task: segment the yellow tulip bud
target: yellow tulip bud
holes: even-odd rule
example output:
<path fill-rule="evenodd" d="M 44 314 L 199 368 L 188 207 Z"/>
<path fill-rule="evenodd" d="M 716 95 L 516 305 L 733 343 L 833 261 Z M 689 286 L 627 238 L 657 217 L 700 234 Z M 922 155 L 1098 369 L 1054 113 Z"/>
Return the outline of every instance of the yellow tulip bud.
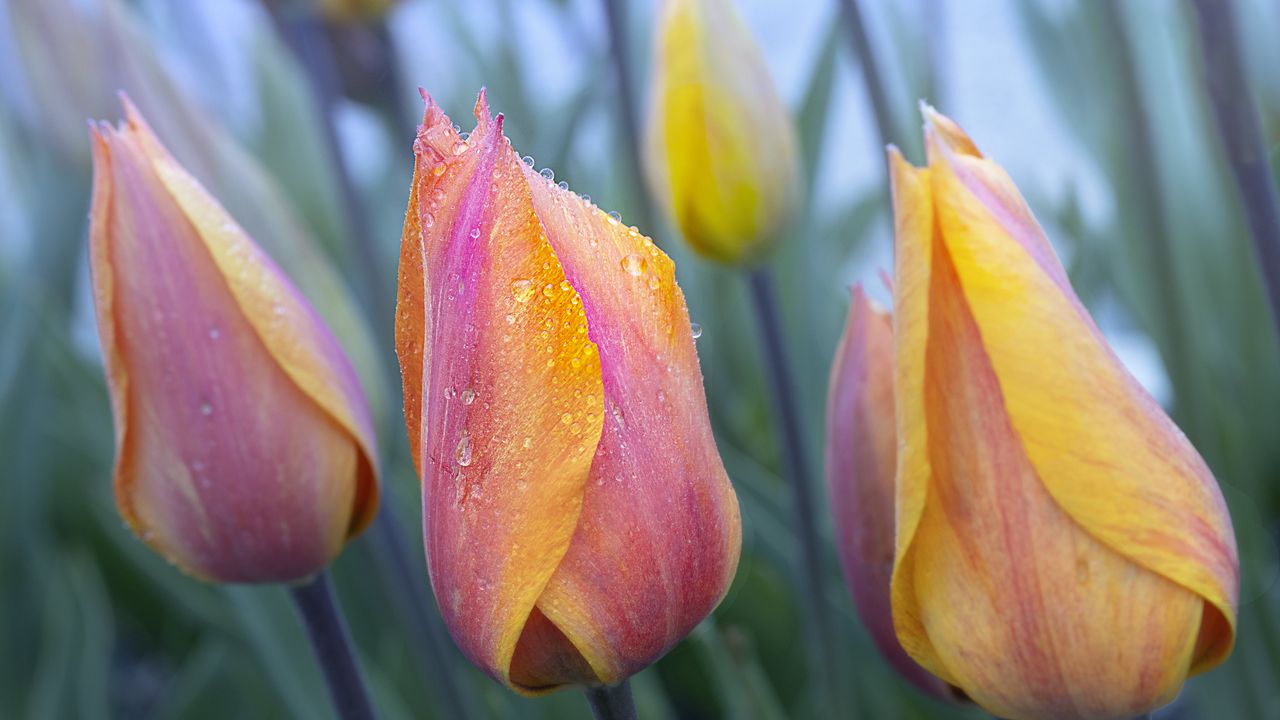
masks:
<path fill-rule="evenodd" d="M 730 0 L 668 0 L 663 4 L 656 40 L 652 106 L 647 136 L 648 175 L 654 196 L 664 204 L 687 241 L 699 253 L 711 259 L 732 263 L 749 262 L 770 250 L 798 195 L 795 130 L 757 47 Z"/>

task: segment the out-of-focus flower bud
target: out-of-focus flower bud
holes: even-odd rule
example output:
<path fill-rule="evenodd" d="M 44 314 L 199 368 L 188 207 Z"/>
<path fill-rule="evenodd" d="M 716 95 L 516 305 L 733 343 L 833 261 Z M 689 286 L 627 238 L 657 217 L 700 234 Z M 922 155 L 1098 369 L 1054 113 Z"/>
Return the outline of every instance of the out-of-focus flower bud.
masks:
<path fill-rule="evenodd" d="M 1231 521 L 1214 478 L 1191 444 L 1121 364 L 1078 299 L 1044 234 L 1011 180 L 952 121 L 926 108 L 927 168 L 913 168 L 894 150 L 890 151 L 897 247 L 894 307 L 896 412 L 898 419 L 897 544 L 891 594 L 898 639 L 916 661 L 1002 718 L 1136 717 L 1172 700 L 1188 675 L 1205 671 L 1226 659 L 1234 642 L 1239 569 Z"/>
<path fill-rule="evenodd" d="M 837 549 L 858 614 L 879 650 L 900 675 L 925 692 L 940 699 L 951 700 L 954 696 L 946 684 L 923 669 L 904 652 L 895 634 L 890 603 L 890 584 L 894 553 L 894 488 L 897 446 L 893 394 L 893 338 L 890 314 L 855 286 L 843 336 L 831 371 L 827 411 L 826 465 L 827 483 L 837 536 Z"/>
<path fill-rule="evenodd" d="M 772 247 L 798 196 L 795 132 L 787 110 L 780 99 L 756 44 L 729 0 L 665 0 L 656 33 L 653 99 L 647 135 L 647 170 L 653 194 L 666 206 L 682 234 L 697 252 L 720 262 L 741 263 L 757 259 Z"/>
<path fill-rule="evenodd" d="M 502 116 L 491 118 L 483 92 L 476 106 L 477 127 L 465 141 L 425 93 L 426 110 L 415 146 L 416 166 L 402 242 L 396 332 L 409 437 L 422 482 L 425 546 L 432 584 L 451 634 L 468 658 L 499 681 L 522 693 L 539 693 L 570 684 L 612 684 L 633 675 L 668 651 L 717 605 L 731 582 L 739 556 L 741 532 L 737 501 L 713 441 L 687 308 L 669 260 L 648 238 L 522 163 L 502 134 Z"/>
<path fill-rule="evenodd" d="M 369 523 L 378 505 L 378 473 L 372 424 L 362 389 L 339 344 L 297 290 L 214 199 L 174 161 L 127 99 L 123 125 L 93 128 L 94 180 L 90 251 L 95 306 L 116 427 L 115 489 L 118 507 L 126 522 L 144 541 L 189 574 L 212 581 L 261 582 L 299 580 L 324 568 L 353 535 Z"/>

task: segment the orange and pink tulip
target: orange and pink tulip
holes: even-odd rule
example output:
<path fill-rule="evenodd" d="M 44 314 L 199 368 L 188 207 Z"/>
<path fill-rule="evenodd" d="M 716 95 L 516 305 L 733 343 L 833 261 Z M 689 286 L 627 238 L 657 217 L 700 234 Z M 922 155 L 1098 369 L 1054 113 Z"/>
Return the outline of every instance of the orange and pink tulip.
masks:
<path fill-rule="evenodd" d="M 339 344 L 298 291 L 225 211 L 170 155 L 127 99 L 125 120 L 119 127 L 93 127 L 94 182 L 90 242 L 94 302 L 115 421 L 116 455 L 114 477 L 117 506 L 130 528 L 151 547 L 190 574 L 209 581 L 260 582 L 301 580 L 323 569 L 376 512 L 379 490 L 373 427 L 361 387 Z"/>
<path fill-rule="evenodd" d="M 476 104 L 477 127 L 465 141 L 429 97 L 415 146 L 416 164 L 401 250 L 396 340 L 404 388 L 406 424 L 422 485 L 425 546 L 432 584 L 447 626 L 466 656 L 496 679 L 521 693 L 540 693 L 566 685 L 615 684 L 667 652 L 717 605 L 731 582 L 738 561 L 741 533 L 737 502 L 713 441 L 688 313 L 669 258 L 647 238 L 522 163 L 502 133 L 503 116 L 492 118 L 483 93 Z"/>
<path fill-rule="evenodd" d="M 915 661 L 1002 718 L 1134 717 L 1172 701 L 1189 675 L 1209 670 L 1229 656 L 1235 637 L 1238 565 L 1231 522 L 1219 488 L 1203 460 L 1171 420 L 1120 363 L 1072 289 L 1051 245 L 1012 182 L 952 121 L 926 108 L 927 168 L 912 167 L 892 148 L 889 155 L 896 226 L 896 270 L 894 300 L 894 390 L 898 429 L 896 545 L 891 602 L 898 638 Z"/>

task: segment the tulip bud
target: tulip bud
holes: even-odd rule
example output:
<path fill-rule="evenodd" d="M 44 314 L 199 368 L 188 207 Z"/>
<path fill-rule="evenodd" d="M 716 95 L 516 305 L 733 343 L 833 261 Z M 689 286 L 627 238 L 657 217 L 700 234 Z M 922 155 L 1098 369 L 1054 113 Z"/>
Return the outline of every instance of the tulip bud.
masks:
<path fill-rule="evenodd" d="M 297 290 L 226 212 L 171 156 L 126 98 L 126 120 L 119 128 L 93 127 L 94 182 L 90 242 L 94 301 L 116 428 L 115 490 L 118 508 L 133 532 L 187 573 L 213 582 L 266 582 L 300 580 L 324 568 L 350 538 L 368 524 L 377 508 L 378 484 L 372 424 L 362 390 L 340 346 Z"/>
<path fill-rule="evenodd" d="M 652 107 L 647 136 L 648 175 L 654 196 L 665 204 L 684 237 L 698 253 L 720 262 L 741 263 L 757 259 L 771 248 L 796 199 L 797 169 L 794 130 L 786 107 L 779 98 L 759 50 L 730 0 L 665 0 L 656 36 Z"/>
<path fill-rule="evenodd" d="M 916 664 L 901 647 L 894 630 L 890 604 L 890 582 L 894 553 L 894 487 L 897 445 L 893 396 L 893 338 L 890 314 L 865 295 L 861 286 L 855 286 L 846 327 L 831 370 L 827 414 L 826 475 L 837 536 L 837 549 L 858 614 L 880 652 L 899 674 L 924 692 L 940 699 L 954 699 L 949 687 Z"/>
<path fill-rule="evenodd" d="M 429 97 L 415 146 L 416 166 L 402 243 L 396 333 L 411 448 L 422 481 L 425 546 L 432 585 L 451 634 L 468 658 L 499 681 L 522 693 L 539 693 L 569 684 L 613 684 L 635 673 L 669 650 L 716 606 L 728 588 L 737 564 L 741 535 L 737 502 L 712 438 L 688 313 L 670 261 L 649 239 L 522 163 L 501 133 L 503 117 L 491 118 L 483 91 L 476 105 L 477 127 L 465 141 Z"/>
<path fill-rule="evenodd" d="M 913 168 L 892 148 L 890 158 L 896 224 L 895 393 L 898 428 L 897 537 L 891 602 L 898 638 L 914 660 L 1001 718 L 1133 717 L 1173 699 L 1187 676 L 1210 669 L 1229 656 L 1235 637 L 1238 565 L 1231 520 L 1214 478 L 1191 444 L 1118 360 L 1073 291 L 1053 249 L 1010 179 L 952 121 L 926 108 L 927 168 Z"/>

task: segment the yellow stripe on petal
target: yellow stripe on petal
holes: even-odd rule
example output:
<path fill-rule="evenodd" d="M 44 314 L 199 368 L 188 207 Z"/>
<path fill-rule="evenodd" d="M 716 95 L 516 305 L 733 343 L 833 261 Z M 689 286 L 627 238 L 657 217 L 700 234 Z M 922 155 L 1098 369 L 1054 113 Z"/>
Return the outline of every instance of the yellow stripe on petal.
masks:
<path fill-rule="evenodd" d="M 895 628 L 904 650 L 923 667 L 951 684 L 957 684 L 935 653 L 922 623 L 916 597 L 913 542 L 927 499 L 931 471 L 924 403 L 925 350 L 929 332 L 929 289 L 935 225 L 928 169 L 912 167 L 894 147 L 888 152 L 895 218 L 895 265 L 893 326 L 895 367 L 894 392 L 898 434 L 895 564 L 891 584 L 891 601 Z"/>

